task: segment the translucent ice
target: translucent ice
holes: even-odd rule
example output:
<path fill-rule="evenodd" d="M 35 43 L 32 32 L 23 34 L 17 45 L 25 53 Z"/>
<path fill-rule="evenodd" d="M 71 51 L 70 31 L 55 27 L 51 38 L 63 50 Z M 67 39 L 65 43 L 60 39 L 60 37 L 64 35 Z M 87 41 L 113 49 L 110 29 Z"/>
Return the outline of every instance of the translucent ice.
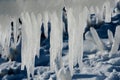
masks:
<path fill-rule="evenodd" d="M 21 52 L 22 58 L 22 64 L 21 68 L 23 71 L 24 67 L 24 65 L 27 69 L 27 74 L 29 80 L 30 78 L 30 74 L 31 74 L 33 78 L 34 75 L 34 70 L 35 60 L 35 56 L 39 54 L 40 44 L 40 37 L 39 39 L 40 35 L 40 27 L 42 23 L 41 19 L 42 20 L 40 13 L 37 17 L 33 14 L 35 13 L 28 14 L 30 13 L 24 13 L 22 15 L 21 14 L 23 23 L 22 30 L 22 54 Z"/>
<path fill-rule="evenodd" d="M 44 24 L 45 32 L 45 36 L 48 37 L 48 28 L 49 16 L 47 10 L 44 14 Z"/>
<path fill-rule="evenodd" d="M 120 35 L 119 37 L 120 31 L 120 26 L 118 26 L 116 27 L 115 36 L 113 42 L 112 48 L 111 49 L 110 54 L 113 54 L 117 52 L 119 47 L 120 41 Z"/>
<path fill-rule="evenodd" d="M 55 58 L 56 60 L 58 56 L 60 58 L 62 55 L 62 45 L 63 47 L 62 40 L 63 28 L 61 24 L 62 24 L 62 22 L 58 16 L 60 16 L 55 13 L 57 12 L 53 12 L 50 17 L 51 27 L 50 40 L 50 67 L 51 71 L 55 71 L 55 67 L 56 63 L 55 62 Z"/>
<path fill-rule="evenodd" d="M 113 33 L 109 30 L 108 31 L 108 38 L 110 42 L 110 44 L 112 44 L 114 39 L 113 37 Z"/>
<path fill-rule="evenodd" d="M 76 36 L 74 36 L 76 25 L 75 19 L 73 15 L 73 9 L 70 8 L 68 11 L 68 28 L 69 40 L 68 45 L 69 43 L 69 55 L 68 53 L 69 57 L 68 59 L 69 63 L 69 66 L 71 74 L 72 75 L 73 75 L 73 71 L 74 61 L 76 64 L 77 62 L 78 61 L 75 62 L 74 59 L 74 55 L 75 57 L 77 53 L 74 53 L 75 49 L 74 51 L 75 47 L 74 49 L 75 44 L 74 46 L 75 42 L 74 37 Z M 74 29 L 73 27 L 74 25 Z M 77 60 L 77 58 L 75 59 Z"/>
<path fill-rule="evenodd" d="M 104 50 L 104 48 L 103 44 L 100 39 L 96 31 L 92 26 L 90 29 L 90 30 L 93 38 L 95 42 L 98 47 L 99 50 L 102 51 Z"/>
<path fill-rule="evenodd" d="M 83 11 L 79 13 L 79 11 L 77 12 L 71 8 L 68 10 L 68 26 L 69 40 L 69 60 L 68 58 L 69 62 L 69 66 L 71 73 L 72 76 L 73 74 L 73 67 L 78 63 L 81 70 L 82 65 L 83 66 L 82 62 L 83 56 L 83 36 L 84 28 L 86 27 L 87 23 L 87 13 L 88 15 L 87 11 L 87 7 L 86 9 L 85 7 Z M 77 14 L 77 15 L 74 14 L 78 13 Z"/>

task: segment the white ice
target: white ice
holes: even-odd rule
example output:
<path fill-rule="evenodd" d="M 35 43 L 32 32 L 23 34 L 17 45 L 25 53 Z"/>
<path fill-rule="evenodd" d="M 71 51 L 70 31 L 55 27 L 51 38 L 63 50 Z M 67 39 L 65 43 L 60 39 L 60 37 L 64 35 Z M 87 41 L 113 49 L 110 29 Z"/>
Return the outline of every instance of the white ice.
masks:
<path fill-rule="evenodd" d="M 21 69 L 24 69 L 25 66 L 27 69 L 27 76 L 29 80 L 30 80 L 30 74 L 31 74 L 33 78 L 34 75 L 34 70 L 35 60 L 35 56 L 39 54 L 40 44 L 40 27 L 42 23 L 41 21 L 42 21 L 41 15 L 39 13 L 38 16 L 35 16 L 32 12 L 31 14 L 27 13 L 24 13 L 20 16 L 22 16 L 23 23 L 22 30 L 22 54 L 21 52 L 22 58 L 22 65 Z"/>
<path fill-rule="evenodd" d="M 120 42 L 120 35 L 119 37 L 120 30 L 120 26 L 118 26 L 116 27 L 115 36 L 113 42 L 112 49 L 111 47 L 110 55 L 113 54 L 115 54 L 118 50 Z"/>
<path fill-rule="evenodd" d="M 60 18 L 57 16 L 60 16 L 55 13 L 57 12 L 53 12 L 50 17 L 51 26 L 50 41 L 50 70 L 53 71 L 57 72 L 57 66 L 55 65 L 61 65 L 59 67 L 63 66 L 61 64 L 61 62 L 63 60 L 61 60 L 62 54 L 62 49 L 63 45 L 62 41 L 63 29 L 62 23 Z M 56 64 L 55 60 L 56 61 L 58 59 L 60 59 L 61 61 L 58 61 L 60 62 Z"/>
<path fill-rule="evenodd" d="M 90 30 L 93 38 L 95 42 L 98 47 L 98 50 L 103 51 L 104 51 L 104 47 L 102 42 L 98 35 L 98 34 L 94 28 L 92 27 L 91 26 Z"/>

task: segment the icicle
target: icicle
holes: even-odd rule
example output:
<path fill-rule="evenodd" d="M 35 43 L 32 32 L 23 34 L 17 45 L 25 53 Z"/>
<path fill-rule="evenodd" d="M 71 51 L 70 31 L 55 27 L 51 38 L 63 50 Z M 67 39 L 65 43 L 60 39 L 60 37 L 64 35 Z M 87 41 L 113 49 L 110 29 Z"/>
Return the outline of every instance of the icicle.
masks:
<path fill-rule="evenodd" d="M 99 50 L 102 51 L 104 50 L 104 48 L 103 44 L 100 39 L 96 31 L 92 26 L 90 29 L 90 30 L 93 38 L 95 42 L 98 47 Z"/>
<path fill-rule="evenodd" d="M 96 14 L 96 23 L 99 24 L 101 20 L 99 8 L 97 7 L 95 8 Z"/>
<path fill-rule="evenodd" d="M 87 26 L 87 22 L 89 17 L 89 11 L 87 7 L 84 7 L 83 11 L 85 16 L 84 17 L 85 23 L 83 27 L 84 27 L 84 30 Z"/>
<path fill-rule="evenodd" d="M 114 39 L 113 37 L 113 33 L 109 30 L 108 31 L 108 38 L 110 42 L 110 44 L 112 44 Z"/>
<path fill-rule="evenodd" d="M 28 79 L 30 79 L 30 75 L 31 73 L 33 78 L 34 75 L 34 70 L 35 60 L 35 56 L 39 54 L 40 44 L 39 46 L 40 40 L 40 25 L 42 24 L 41 22 L 41 18 L 40 13 L 37 17 L 36 19 L 36 15 L 35 17 L 34 13 L 28 14 L 30 13 L 24 13 L 20 16 L 22 16 L 23 23 L 22 32 L 22 55 L 21 53 L 22 57 L 22 64 L 21 69 L 23 70 L 25 65 L 26 69 L 27 67 L 27 71 Z"/>
<path fill-rule="evenodd" d="M 116 29 L 115 35 L 112 47 L 110 52 L 110 56 L 111 54 L 115 54 L 118 50 L 120 42 L 120 35 L 119 37 L 120 31 L 120 26 L 117 26 Z"/>
<path fill-rule="evenodd" d="M 86 18 L 88 14 L 86 11 L 86 8 L 84 8 L 83 12 L 80 13 L 79 18 L 79 23 L 78 23 L 80 27 L 78 29 L 79 36 L 77 37 L 78 39 L 78 44 L 77 42 L 78 49 L 77 47 L 78 51 L 77 49 L 78 53 L 78 60 L 80 71 L 83 67 L 83 35 L 86 25 L 87 27 L 87 22 Z M 76 33 L 76 35 L 77 35 L 77 34 Z"/>
<path fill-rule="evenodd" d="M 10 32 L 10 25 L 9 27 L 10 23 L 10 17 L 6 16 L 2 16 L 4 19 L 3 24 L 1 20 L 0 29 L 0 34 L 1 32 L 0 36 L 1 34 L 0 44 L 1 44 L 3 49 L 4 49 L 2 53 L 3 53 L 2 56 L 2 57 L 9 58 L 10 59 L 9 55 L 10 56 L 9 48 L 10 42 L 11 33 Z M 0 15 L 0 17 L 1 17 L 1 16 Z M 2 25 L 1 26 L 1 24 L 2 24 Z"/>
<path fill-rule="evenodd" d="M 44 25 L 45 31 L 45 35 L 48 39 L 48 25 L 49 19 L 48 12 L 45 12 L 44 15 Z"/>
<path fill-rule="evenodd" d="M 55 61 L 57 58 L 58 56 L 60 58 L 62 55 L 62 35 L 63 31 L 61 23 L 63 22 L 58 19 L 58 16 L 55 11 L 52 15 L 51 13 L 50 19 L 51 25 L 51 30 L 50 37 L 51 35 L 50 40 L 50 67 L 51 71 L 53 71 L 58 72 L 56 71 L 55 70 L 55 65 L 56 65 L 59 64 L 61 63 L 58 63 L 56 64 Z M 57 42 L 57 46 L 56 44 Z"/>
<path fill-rule="evenodd" d="M 42 23 L 42 18 L 41 14 L 38 14 L 37 17 L 37 25 L 36 32 L 37 32 L 36 36 L 37 34 L 36 39 L 36 44 L 37 50 L 36 51 L 36 55 L 39 56 L 40 52 L 39 53 L 40 48 L 40 44 L 41 40 L 40 42 L 41 38 L 40 36 L 41 34 L 41 29 L 40 31 Z"/>
<path fill-rule="evenodd" d="M 68 58 L 69 63 L 69 67 L 70 69 L 71 75 L 73 75 L 73 71 L 74 61 L 74 56 L 76 56 L 74 52 L 74 48 L 75 50 L 74 45 L 74 41 L 75 43 L 74 38 L 75 37 L 74 34 L 75 30 L 74 30 L 76 26 L 75 27 L 76 23 L 75 25 L 75 20 L 73 14 L 73 10 L 70 8 L 68 11 L 68 17 L 67 15 L 68 21 L 68 29 L 69 39 L 69 43 L 68 41 L 69 45 L 69 55 L 68 53 L 69 57 L 69 60 Z M 73 27 L 74 25 L 74 29 Z"/>

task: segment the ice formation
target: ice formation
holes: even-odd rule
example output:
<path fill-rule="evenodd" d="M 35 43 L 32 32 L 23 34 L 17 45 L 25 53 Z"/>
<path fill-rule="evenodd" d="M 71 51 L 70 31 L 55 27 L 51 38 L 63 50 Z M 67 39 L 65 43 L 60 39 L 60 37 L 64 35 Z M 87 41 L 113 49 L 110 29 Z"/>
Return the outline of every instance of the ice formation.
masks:
<path fill-rule="evenodd" d="M 58 19 L 58 14 L 57 16 L 56 12 L 53 12 L 50 17 L 51 26 L 50 41 L 50 70 L 53 71 L 58 72 L 54 69 L 56 69 L 56 66 L 54 65 L 60 64 L 61 67 L 61 63 L 62 59 L 59 63 L 56 64 L 55 60 L 60 58 L 61 60 L 62 54 L 62 47 L 63 45 L 62 40 L 63 30 L 62 23 L 60 19 L 59 17 Z"/>
<path fill-rule="evenodd" d="M 98 48 L 100 51 L 104 51 L 104 48 L 103 43 L 102 43 L 100 38 L 99 38 L 98 34 L 94 28 L 92 27 L 91 26 L 90 30 L 93 38 L 95 42 L 98 47 Z"/>
<path fill-rule="evenodd" d="M 12 35 L 13 39 L 11 42 L 11 48 L 16 49 L 17 46 L 20 42 L 21 38 L 20 34 L 20 30 L 18 29 L 21 29 L 21 25 L 19 25 L 19 24 L 16 19 L 17 18 L 12 18 L 13 26 L 12 25 L 13 30 L 11 30 L 11 33 L 13 33 L 13 37 Z M 18 36 L 20 36 L 19 40 L 18 37 Z"/>
<path fill-rule="evenodd" d="M 116 27 L 115 36 L 113 42 L 112 49 L 111 47 L 110 55 L 113 54 L 115 54 L 118 50 L 120 42 L 120 38 L 119 34 L 120 30 L 120 26 L 118 26 Z"/>
<path fill-rule="evenodd" d="M 77 54 L 75 53 L 74 52 L 74 48 L 75 50 L 74 45 L 74 41 L 75 43 L 74 38 L 75 37 L 74 34 L 75 32 L 74 31 L 75 27 L 74 29 L 73 26 L 76 27 L 74 15 L 73 17 L 73 11 L 74 10 L 70 9 L 68 11 L 68 27 L 69 39 L 69 43 L 68 41 L 69 47 L 69 55 L 68 53 L 69 57 L 68 59 L 69 63 L 69 66 L 71 74 L 72 75 L 73 75 L 73 71 L 74 61 L 74 54 Z"/>
<path fill-rule="evenodd" d="M 22 30 L 22 54 L 21 52 L 22 58 L 22 64 L 21 69 L 23 70 L 25 66 L 27 70 L 27 72 L 28 79 L 30 79 L 30 75 L 31 73 L 32 77 L 34 76 L 34 72 L 35 58 L 36 55 L 39 54 L 40 44 L 39 46 L 40 42 L 40 37 L 39 39 L 40 35 L 40 27 L 42 23 L 41 19 L 42 20 L 40 13 L 37 17 L 32 13 L 31 14 L 27 13 L 24 13 L 20 16 L 22 16 L 23 23 Z"/>
<path fill-rule="evenodd" d="M 73 74 L 73 67 L 78 63 L 81 70 L 82 65 L 83 51 L 83 35 L 84 29 L 86 26 L 87 19 L 87 15 L 86 11 L 87 13 L 87 8 L 84 8 L 83 12 L 79 13 L 79 10 L 78 13 L 80 14 L 77 14 L 79 16 L 74 15 L 74 12 L 77 13 L 76 11 L 71 8 L 68 10 L 68 27 L 69 39 L 69 43 L 68 41 L 69 45 L 69 55 L 68 53 L 69 57 L 69 60 L 68 58 L 69 62 L 69 66 L 71 73 L 72 76 Z"/>
<path fill-rule="evenodd" d="M 45 31 L 45 35 L 48 39 L 48 28 L 49 16 L 47 10 L 44 14 L 44 22 L 43 20 L 44 24 Z"/>
<path fill-rule="evenodd" d="M 1 45 L 3 50 L 2 51 L 2 57 L 7 58 L 5 59 L 9 58 L 10 61 L 9 55 L 10 57 L 9 47 L 10 49 L 10 39 L 11 35 L 10 24 L 10 20 L 11 18 L 7 16 L 0 16 L 0 18 L 2 18 L 3 19 L 4 17 L 4 20 L 0 22 L 0 45 Z"/>
<path fill-rule="evenodd" d="M 113 32 L 112 34 L 111 30 L 108 30 L 108 37 L 110 44 L 112 44 L 114 39 L 113 36 Z"/>

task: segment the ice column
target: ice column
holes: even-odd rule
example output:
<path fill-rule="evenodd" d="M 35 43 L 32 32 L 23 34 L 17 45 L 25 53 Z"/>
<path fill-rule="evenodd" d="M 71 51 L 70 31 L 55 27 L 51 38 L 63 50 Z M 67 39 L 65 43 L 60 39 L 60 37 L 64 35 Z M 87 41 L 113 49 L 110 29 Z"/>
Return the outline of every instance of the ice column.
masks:
<path fill-rule="evenodd" d="M 75 50 L 74 45 L 75 43 L 74 38 L 75 36 L 74 35 L 76 26 L 75 21 L 75 19 L 73 15 L 73 9 L 69 8 L 71 9 L 68 9 L 68 15 L 67 13 L 68 18 L 67 16 L 68 20 L 68 28 L 69 42 L 68 40 L 69 48 L 69 52 L 68 56 L 69 66 L 71 74 L 72 75 L 73 75 L 73 71 L 74 61 L 74 56 L 77 56 L 75 54 L 77 53 L 74 53 L 74 48 Z M 77 60 L 77 59 L 76 58 L 76 60 Z"/>
<path fill-rule="evenodd" d="M 8 16 L 1 16 L 3 17 L 5 21 L 3 22 L 1 22 L 0 27 L 0 38 L 1 36 L 0 41 L 1 46 L 2 45 L 3 51 L 2 54 L 3 52 L 2 57 L 9 58 L 10 54 L 9 50 L 10 40 L 11 35 L 10 28 L 10 17 Z M 4 22 L 5 22 L 5 23 L 4 24 Z M 1 26 L 1 24 L 2 24 L 2 25 Z"/>
<path fill-rule="evenodd" d="M 115 36 L 113 42 L 112 49 L 111 47 L 110 55 L 113 54 L 115 54 L 118 50 L 120 42 L 120 35 L 119 37 L 120 31 L 120 26 L 117 26 L 116 29 Z"/>
<path fill-rule="evenodd" d="M 62 21 L 58 19 L 58 14 L 57 16 L 56 12 L 53 12 L 50 17 L 51 26 L 51 30 L 50 37 L 51 35 L 50 40 L 50 70 L 52 71 L 56 71 L 57 69 L 55 68 L 58 68 L 54 66 L 59 65 L 61 65 L 58 67 L 61 67 L 62 66 L 61 61 L 56 64 L 56 61 L 59 61 L 56 59 L 58 59 L 62 60 L 60 59 L 62 55 L 62 49 L 63 43 L 62 42 L 63 28 L 61 24 L 62 24 Z"/>
<path fill-rule="evenodd" d="M 27 69 L 28 80 L 30 80 L 30 74 L 31 74 L 33 78 L 34 75 L 34 68 L 35 60 L 35 56 L 39 54 L 40 44 L 39 46 L 40 40 L 40 27 L 42 23 L 41 19 L 42 20 L 40 13 L 37 17 L 32 13 L 30 14 L 28 13 L 23 13 L 22 16 L 21 14 L 23 23 L 22 30 L 22 55 L 21 53 L 22 57 L 22 64 L 21 69 L 23 70 L 25 66 Z"/>
<path fill-rule="evenodd" d="M 78 54 L 78 61 L 80 70 L 81 70 L 83 66 L 83 61 L 82 63 L 83 59 L 83 35 L 86 25 L 87 27 L 87 22 L 88 10 L 85 6 L 83 10 L 80 14 L 79 17 L 79 24 L 78 22 L 79 26 L 78 29 L 77 29 L 79 34 L 75 34 L 79 36 L 76 37 L 78 37 L 78 41 L 77 46 L 78 46 L 77 50 Z"/>
<path fill-rule="evenodd" d="M 12 18 L 13 24 L 13 35 L 14 41 L 12 41 L 11 46 L 13 49 L 16 49 L 17 43 L 18 29 L 17 20 L 14 18 Z"/>
<path fill-rule="evenodd" d="M 45 31 L 45 35 L 48 39 L 48 28 L 49 16 L 47 10 L 44 14 L 44 27 Z"/>

